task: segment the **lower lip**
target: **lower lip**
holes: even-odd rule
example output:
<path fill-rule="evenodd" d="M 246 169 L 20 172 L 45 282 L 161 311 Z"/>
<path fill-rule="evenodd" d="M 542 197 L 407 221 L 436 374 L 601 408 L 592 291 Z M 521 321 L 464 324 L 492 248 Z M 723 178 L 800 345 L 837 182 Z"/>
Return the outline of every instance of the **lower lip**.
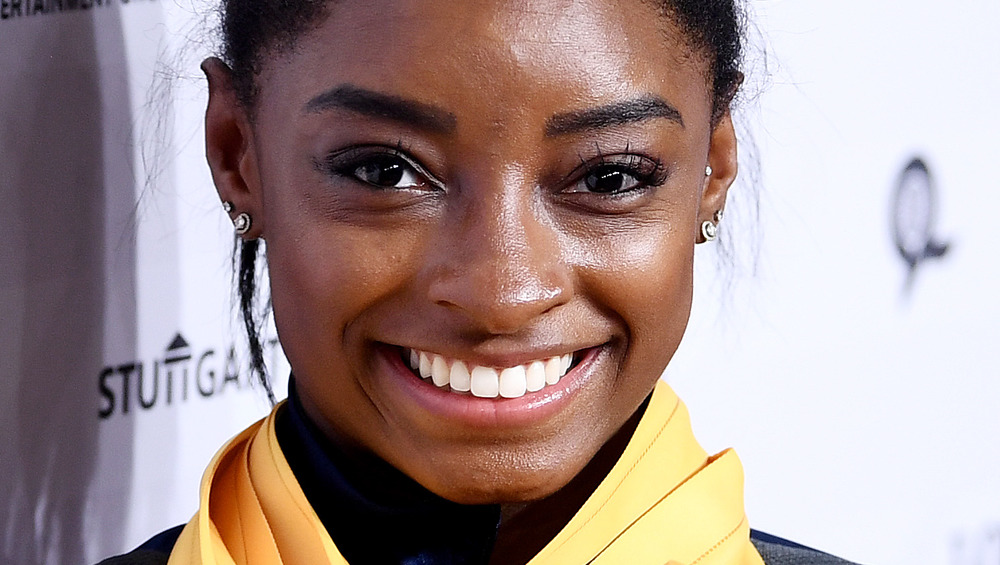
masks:
<path fill-rule="evenodd" d="M 384 345 L 379 347 L 377 356 L 381 370 L 387 372 L 389 377 L 388 390 L 393 397 L 403 396 L 402 401 L 416 405 L 421 409 L 438 418 L 461 425 L 478 428 L 521 427 L 531 426 L 552 417 L 562 410 L 572 399 L 576 392 L 584 386 L 594 372 L 598 356 L 603 349 L 596 347 L 577 352 L 583 358 L 554 385 L 547 385 L 542 390 L 516 398 L 481 398 L 466 393 L 460 394 L 439 388 L 429 381 L 420 378 L 404 363 L 398 347 Z"/>

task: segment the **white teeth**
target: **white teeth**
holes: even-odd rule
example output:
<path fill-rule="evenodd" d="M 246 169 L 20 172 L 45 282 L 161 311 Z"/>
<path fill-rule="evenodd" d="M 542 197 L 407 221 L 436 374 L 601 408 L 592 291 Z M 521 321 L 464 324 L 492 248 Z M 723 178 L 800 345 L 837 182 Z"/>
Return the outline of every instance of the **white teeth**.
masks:
<path fill-rule="evenodd" d="M 450 385 L 453 390 L 461 392 L 467 392 L 471 391 L 471 375 L 467 366 L 463 361 L 457 361 L 452 364 L 450 375 Z"/>
<path fill-rule="evenodd" d="M 432 372 L 432 364 L 428 354 L 421 352 L 419 354 L 419 373 L 422 378 L 427 378 L 431 376 Z"/>
<path fill-rule="evenodd" d="M 562 368 L 562 363 L 560 357 L 555 357 L 548 359 L 545 363 L 545 376 L 546 384 L 551 385 L 557 384 L 563 373 Z"/>
<path fill-rule="evenodd" d="M 569 354 L 531 362 L 523 365 L 499 369 L 485 366 L 470 366 L 465 362 L 458 360 L 450 360 L 440 355 L 409 349 L 403 358 L 409 361 L 410 368 L 419 374 L 421 378 L 430 379 L 439 389 L 448 387 L 455 392 L 470 392 L 475 396 L 485 398 L 519 398 L 530 392 L 537 392 L 548 386 L 557 384 L 570 368 L 573 360 L 573 354 Z"/>
<path fill-rule="evenodd" d="M 517 367 L 507 368 L 502 371 L 499 376 L 499 391 L 501 397 L 508 398 L 518 398 L 524 395 L 526 391 L 526 372 L 524 366 L 515 366 Z"/>
<path fill-rule="evenodd" d="M 474 396 L 485 398 L 496 398 L 499 394 L 499 377 L 496 369 L 480 366 L 476 366 L 471 373 L 471 391 Z"/>
<path fill-rule="evenodd" d="M 449 384 L 450 378 L 450 371 L 444 358 L 438 354 L 433 357 L 432 368 L 432 379 L 435 385 L 439 387 L 443 387 Z"/>
<path fill-rule="evenodd" d="M 535 392 L 542 389 L 546 385 L 545 372 L 545 366 L 543 362 L 539 361 L 535 361 L 530 364 L 526 372 L 526 390 L 529 392 Z"/>

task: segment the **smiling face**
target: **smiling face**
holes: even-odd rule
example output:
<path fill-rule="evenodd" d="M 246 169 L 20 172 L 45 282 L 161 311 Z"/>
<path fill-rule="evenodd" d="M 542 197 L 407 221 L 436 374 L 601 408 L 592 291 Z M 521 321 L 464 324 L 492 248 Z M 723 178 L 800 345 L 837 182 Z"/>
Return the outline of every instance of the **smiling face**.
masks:
<path fill-rule="evenodd" d="M 681 340 L 690 309 L 693 251 L 700 225 L 721 207 L 736 172 L 735 138 L 727 115 L 714 127 L 706 58 L 691 52 L 680 33 L 645 2 L 585 1 L 409 1 L 337 2 L 324 22 L 298 38 L 295 49 L 270 59 L 259 79 L 260 91 L 252 123 L 238 104 L 221 64 L 206 64 L 212 90 L 207 119 L 210 164 L 221 196 L 255 219 L 251 236 L 265 237 L 275 320 L 306 411 L 329 436 L 348 448 L 375 454 L 441 496 L 466 504 L 539 499 L 558 490 L 583 469 L 648 395 Z"/>

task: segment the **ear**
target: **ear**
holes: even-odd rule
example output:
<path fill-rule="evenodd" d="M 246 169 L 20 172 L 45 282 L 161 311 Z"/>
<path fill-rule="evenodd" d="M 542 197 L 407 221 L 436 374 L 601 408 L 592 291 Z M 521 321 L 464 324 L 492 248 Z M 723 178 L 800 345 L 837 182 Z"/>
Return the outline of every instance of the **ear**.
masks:
<path fill-rule="evenodd" d="M 200 65 L 208 80 L 209 98 L 205 116 L 206 156 L 217 191 L 221 200 L 232 204 L 232 209 L 229 213 L 231 219 L 242 213 L 248 214 L 251 219 L 251 229 L 241 237 L 248 239 L 262 237 L 264 225 L 260 178 L 251 121 L 247 109 L 239 99 L 233 86 L 231 69 L 220 59 L 213 57 L 206 60 Z"/>
<path fill-rule="evenodd" d="M 715 217 L 717 212 L 724 210 L 728 191 L 737 176 L 738 168 L 737 139 L 730 112 L 726 111 L 715 126 L 711 135 L 707 163 L 712 173 L 706 176 L 700 204 L 696 228 L 699 242 L 705 241 L 701 234 L 701 226 L 703 222 L 708 221 L 716 222 Z"/>

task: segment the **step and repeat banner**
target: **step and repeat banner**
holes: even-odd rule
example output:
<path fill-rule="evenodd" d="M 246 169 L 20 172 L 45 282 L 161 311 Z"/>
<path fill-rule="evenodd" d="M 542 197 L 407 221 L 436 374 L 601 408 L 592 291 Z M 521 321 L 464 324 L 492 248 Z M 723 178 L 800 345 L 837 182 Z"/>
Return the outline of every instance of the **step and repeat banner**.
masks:
<path fill-rule="evenodd" d="M 755 527 L 862 562 L 887 564 L 1000 565 L 1000 233 L 992 219 L 1000 205 L 1000 109 L 994 101 L 1000 89 L 1000 4 L 987 0 L 894 2 L 754 1 L 750 73 L 740 115 L 746 179 L 735 187 L 719 245 L 699 247 L 695 307 L 689 334 L 665 375 L 691 407 L 696 432 L 711 452 L 735 445 L 747 470 L 747 505 Z M 201 123 L 207 93 L 197 63 L 216 49 L 214 5 L 198 0 L 0 0 L 0 562 L 18 565 L 91 563 L 131 548 L 160 530 L 185 522 L 196 509 L 199 475 L 222 442 L 268 411 L 267 398 L 247 373 L 244 339 L 233 311 L 232 228 L 219 205 L 204 160 Z M 265 353 L 281 397 L 288 369 L 271 329 Z"/>
<path fill-rule="evenodd" d="M 166 527 L 186 521 L 194 511 L 201 471 L 222 442 L 268 411 L 267 401 L 247 373 L 242 336 L 233 313 L 232 261 L 233 235 L 207 174 L 200 124 L 206 90 L 197 70 L 201 57 L 212 50 L 211 5 L 153 0 L 1 0 L 0 11 L 0 253 L 0 564 L 87 564 L 132 547 Z M 276 341 L 269 338 L 267 354 L 277 376 L 285 375 Z"/>

